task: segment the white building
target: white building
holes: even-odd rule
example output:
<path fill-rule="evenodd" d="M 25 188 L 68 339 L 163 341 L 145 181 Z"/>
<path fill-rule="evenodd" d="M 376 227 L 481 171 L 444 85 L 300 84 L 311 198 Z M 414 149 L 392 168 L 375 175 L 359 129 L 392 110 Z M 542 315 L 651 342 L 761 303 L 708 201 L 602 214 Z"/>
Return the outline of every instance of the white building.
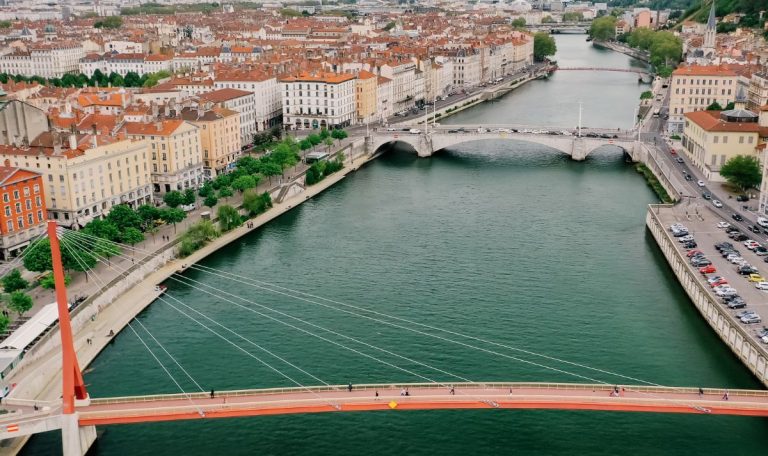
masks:
<path fill-rule="evenodd" d="M 285 77 L 280 79 L 284 124 L 292 129 L 331 128 L 342 128 L 353 124 L 355 120 L 355 76 L 351 74 L 317 73 L 302 73 L 296 76 Z"/>
<path fill-rule="evenodd" d="M 79 61 L 85 56 L 82 46 L 78 44 L 52 43 L 44 44 L 29 44 L 27 51 L 18 51 L 0 56 L 0 73 L 19 74 L 26 76 L 40 76 L 46 78 L 59 78 L 68 73 L 79 73 Z"/>
<path fill-rule="evenodd" d="M 282 113 L 282 99 L 278 82 L 276 77 L 256 70 L 252 71 L 234 71 L 216 75 L 216 79 L 213 87 L 217 89 L 226 88 L 244 90 L 252 93 L 254 97 L 253 115 L 257 131 L 264 131 L 280 124 Z"/>

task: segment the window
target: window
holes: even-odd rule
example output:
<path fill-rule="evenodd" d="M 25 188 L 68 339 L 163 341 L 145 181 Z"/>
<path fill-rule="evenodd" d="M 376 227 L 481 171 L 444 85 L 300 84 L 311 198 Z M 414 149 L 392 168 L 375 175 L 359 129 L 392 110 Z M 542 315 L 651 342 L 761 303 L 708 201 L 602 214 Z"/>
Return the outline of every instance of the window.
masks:
<path fill-rule="evenodd" d="M 713 138 L 713 143 L 717 144 L 718 142 L 719 144 L 719 136 L 715 135 Z"/>
<path fill-rule="evenodd" d="M 739 144 L 743 144 L 744 142 L 744 136 L 739 136 Z"/>
<path fill-rule="evenodd" d="M 10 216 L 11 214 L 11 210 L 10 206 L 5 206 L 5 214 L 6 216 Z"/>
<path fill-rule="evenodd" d="M 14 195 L 14 199 L 19 199 L 20 195 L 19 196 L 19 192 L 18 190 L 14 190 L 13 195 Z"/>
<path fill-rule="evenodd" d="M 31 201 L 32 200 L 28 199 L 26 201 L 26 208 L 27 210 L 31 210 L 32 209 L 31 205 L 32 207 Z"/>
<path fill-rule="evenodd" d="M 8 193 L 4 193 L 3 196 L 3 201 L 7 203 L 8 201 L 9 203 L 9 195 Z"/>
<path fill-rule="evenodd" d="M 28 226 L 30 226 L 34 225 L 34 218 L 33 214 L 29 213 L 27 217 Z"/>
<path fill-rule="evenodd" d="M 15 203 L 15 209 L 16 213 L 21 213 L 21 203 Z"/>
<path fill-rule="evenodd" d="M 43 218 L 42 211 L 40 210 L 38 210 L 37 213 L 38 222 L 43 222 Z"/>
<path fill-rule="evenodd" d="M 7 231 L 12 232 L 13 230 L 13 223 L 10 219 L 8 222 L 7 220 Z"/>
<path fill-rule="evenodd" d="M 39 193 L 40 188 L 39 184 L 35 184 L 34 187 L 34 192 L 35 194 Z"/>
<path fill-rule="evenodd" d="M 23 229 L 24 226 L 23 219 L 24 218 L 21 217 L 17 218 L 17 225 L 18 229 Z"/>
<path fill-rule="evenodd" d="M 26 185 L 23 189 L 23 193 L 25 197 L 30 195 L 30 191 L 29 187 L 26 187 Z"/>

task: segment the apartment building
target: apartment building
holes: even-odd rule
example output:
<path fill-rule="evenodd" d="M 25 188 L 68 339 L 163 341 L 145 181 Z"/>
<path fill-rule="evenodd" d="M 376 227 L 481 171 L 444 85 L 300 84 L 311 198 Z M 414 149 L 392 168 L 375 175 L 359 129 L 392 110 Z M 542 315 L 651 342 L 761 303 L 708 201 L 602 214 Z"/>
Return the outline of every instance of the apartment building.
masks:
<path fill-rule="evenodd" d="M 359 72 L 355 81 L 355 95 L 356 105 L 357 123 L 368 123 L 374 121 L 377 107 L 377 75 L 363 70 Z"/>
<path fill-rule="evenodd" d="M 481 83 L 481 68 L 480 53 L 473 49 L 469 48 L 460 48 L 446 51 L 446 56 L 452 60 L 453 64 L 453 86 L 456 88 L 469 88 L 477 86 Z"/>
<path fill-rule="evenodd" d="M 83 48 L 80 44 L 62 43 L 41 43 L 29 44 L 26 50 L 17 50 L 8 54 L 0 55 L 0 73 L 19 74 L 30 76 L 35 75 L 47 78 L 59 78 L 68 73 L 77 73 L 79 69 L 79 61 L 85 56 Z"/>
<path fill-rule="evenodd" d="M 0 212 L 0 256 L 6 261 L 15 256 L 36 237 L 45 232 L 47 218 L 42 176 L 38 173 L 16 167 L 6 166 L 0 166 L 0 196 L 2 200 Z M 10 163 L 6 159 L 6 164 Z"/>
<path fill-rule="evenodd" d="M 79 71 L 90 78 L 96 70 L 100 70 L 103 74 L 108 75 L 114 72 L 123 76 L 130 72 L 142 75 L 152 73 L 159 71 L 172 71 L 172 58 L 168 56 L 158 55 L 149 55 L 141 53 L 106 53 L 104 54 L 89 54 L 82 59 L 79 64 Z"/>
<path fill-rule="evenodd" d="M 416 61 L 412 60 L 406 60 L 402 61 L 390 61 L 380 67 L 380 75 L 392 80 L 392 104 L 394 112 L 398 112 L 410 109 L 416 105 L 425 101 L 426 91 L 426 82 L 424 72 L 419 69 Z"/>
<path fill-rule="evenodd" d="M 240 134 L 241 128 L 240 124 L 241 114 L 233 110 L 221 107 L 214 107 L 207 109 L 202 104 L 197 107 L 187 107 L 182 109 L 179 114 L 180 118 L 198 127 L 200 134 L 200 142 L 202 150 L 203 168 L 205 179 L 211 179 L 222 173 L 232 170 L 241 155 L 240 140 Z"/>
<path fill-rule="evenodd" d="M 234 111 L 239 113 L 239 130 L 238 141 L 241 147 L 253 143 L 253 135 L 258 131 L 257 126 L 255 113 L 256 103 L 254 94 L 248 91 L 231 88 L 224 88 L 205 93 L 199 95 L 200 102 L 206 102 L 210 103 L 214 106 Z"/>
<path fill-rule="evenodd" d="M 760 159 L 759 149 L 761 128 L 758 115 L 743 109 L 736 109 L 727 111 L 698 111 L 686 113 L 684 131 L 682 140 L 684 152 L 692 163 L 703 172 L 709 181 L 720 182 L 726 180 L 719 175 L 720 168 L 731 158 L 738 155 L 751 156 Z"/>
<path fill-rule="evenodd" d="M 80 135 L 55 132 L 46 132 L 33 140 L 29 147 L 0 146 L 0 159 L 8 165 L 39 173 L 43 176 L 44 198 L 49 218 L 57 221 L 60 225 L 75 228 L 83 226 L 95 218 L 99 218 L 106 214 L 113 205 L 127 204 L 133 207 L 151 202 L 151 184 L 148 160 L 148 145 L 146 141 L 99 135 Z"/>
<path fill-rule="evenodd" d="M 768 105 L 768 73 L 761 72 L 759 73 L 755 73 L 751 76 L 749 84 L 747 108 L 753 111 L 757 111 L 763 106 Z"/>
<path fill-rule="evenodd" d="M 332 73 L 319 72 L 315 73 L 301 73 L 295 76 L 289 76 L 280 79 L 283 110 L 283 117 L 285 126 L 294 130 L 320 128 L 342 128 L 354 124 L 356 119 L 355 108 L 355 75 L 346 73 L 338 74 Z"/>
<path fill-rule="evenodd" d="M 275 76 L 255 70 L 239 70 L 235 71 L 218 73 L 213 87 L 217 89 L 227 88 L 243 90 L 253 93 L 254 99 L 253 114 L 257 131 L 264 131 L 281 124 L 283 108 L 280 86 Z"/>
<path fill-rule="evenodd" d="M 200 133 L 197 127 L 182 119 L 171 119 L 149 123 L 126 123 L 124 127 L 125 132 L 129 138 L 147 140 L 150 157 L 152 186 L 154 194 L 159 197 L 173 190 L 183 190 L 189 188 L 195 188 L 202 184 L 204 175 L 202 153 L 200 139 Z"/>
<path fill-rule="evenodd" d="M 676 69 L 672 74 L 670 86 L 670 98 L 668 128 L 669 132 L 683 132 L 684 126 L 685 114 L 705 109 L 715 101 L 723 107 L 735 99 L 738 87 L 738 75 L 733 71 L 727 68 L 715 65 L 705 66 L 692 65 Z"/>

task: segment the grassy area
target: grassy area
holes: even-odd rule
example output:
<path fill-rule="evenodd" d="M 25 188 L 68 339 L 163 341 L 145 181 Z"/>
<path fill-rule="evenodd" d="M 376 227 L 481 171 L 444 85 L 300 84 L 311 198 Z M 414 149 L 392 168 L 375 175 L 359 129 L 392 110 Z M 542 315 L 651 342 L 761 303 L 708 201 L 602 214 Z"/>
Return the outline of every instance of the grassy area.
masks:
<path fill-rule="evenodd" d="M 644 164 L 638 163 L 635 167 L 636 171 L 644 176 L 648 184 L 654 191 L 663 203 L 672 203 L 674 202 L 665 189 L 659 181 L 653 172 L 646 166 Z"/>

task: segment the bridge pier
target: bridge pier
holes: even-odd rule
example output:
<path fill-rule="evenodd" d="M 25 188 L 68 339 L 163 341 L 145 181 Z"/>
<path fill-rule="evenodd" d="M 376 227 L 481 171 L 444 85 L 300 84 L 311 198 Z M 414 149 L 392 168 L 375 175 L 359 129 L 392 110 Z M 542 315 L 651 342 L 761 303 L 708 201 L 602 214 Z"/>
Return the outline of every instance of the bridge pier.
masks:
<path fill-rule="evenodd" d="M 574 137 L 572 143 L 571 158 L 575 161 L 584 161 L 586 158 L 588 153 L 584 138 L 578 137 Z"/>
<path fill-rule="evenodd" d="M 77 412 L 72 414 L 66 414 L 61 416 L 62 444 L 63 456 L 85 456 L 93 443 L 96 439 L 96 430 L 95 426 L 84 426 L 80 427 L 78 423 L 79 415 Z"/>

